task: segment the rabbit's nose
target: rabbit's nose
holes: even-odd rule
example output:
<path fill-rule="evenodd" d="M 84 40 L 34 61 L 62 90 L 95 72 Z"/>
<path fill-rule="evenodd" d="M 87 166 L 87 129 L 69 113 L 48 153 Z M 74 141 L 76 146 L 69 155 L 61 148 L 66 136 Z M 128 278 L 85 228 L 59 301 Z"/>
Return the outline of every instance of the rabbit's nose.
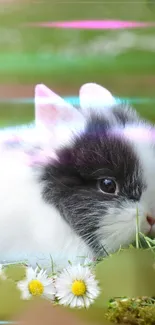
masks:
<path fill-rule="evenodd" d="M 148 222 L 152 227 L 155 223 L 155 216 L 154 218 L 151 216 L 147 215 L 146 219 L 147 219 Z"/>

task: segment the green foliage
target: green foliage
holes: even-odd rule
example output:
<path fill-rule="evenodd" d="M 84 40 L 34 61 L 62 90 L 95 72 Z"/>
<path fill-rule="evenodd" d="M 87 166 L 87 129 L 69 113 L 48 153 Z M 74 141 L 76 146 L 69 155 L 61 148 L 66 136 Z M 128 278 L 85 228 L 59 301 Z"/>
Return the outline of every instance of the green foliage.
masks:
<path fill-rule="evenodd" d="M 154 300 L 147 297 L 141 297 L 143 298 L 134 299 L 130 299 L 122 301 L 117 299 L 116 301 L 111 304 L 105 316 L 109 321 L 114 322 L 120 324 L 122 323 L 134 325 L 154 325 L 155 323 L 155 309 Z"/>
<path fill-rule="evenodd" d="M 123 322 L 134 325 L 151 325 L 155 324 L 155 300 L 152 298 L 155 297 L 155 241 L 138 232 L 139 227 L 137 225 L 136 242 L 136 248 L 132 245 L 126 249 L 121 249 L 117 252 L 105 258 L 102 258 L 92 265 L 97 279 L 98 279 L 101 292 L 98 298 L 88 310 L 84 309 L 80 310 L 74 309 L 70 311 L 75 313 L 80 317 L 90 322 L 95 322 L 101 325 L 106 318 L 108 321 L 121 324 Z M 24 308 L 25 308 L 30 301 L 23 301 L 21 298 L 20 293 L 16 285 L 18 281 L 23 280 L 26 274 L 26 265 L 22 264 L 13 264 L 4 267 L 4 273 L 6 279 L 0 278 L 0 319 L 5 320 L 10 319 Z M 122 300 L 122 296 L 127 299 Z M 145 248 L 142 247 L 142 241 Z M 57 300 L 54 304 L 58 304 Z"/>
<path fill-rule="evenodd" d="M 104 322 L 108 325 L 105 321 L 121 324 L 123 322 L 135 325 L 151 325 L 155 324 L 155 300 L 150 297 L 155 297 L 155 268 L 154 241 L 152 241 L 146 237 L 144 237 L 145 242 L 148 243 L 149 249 L 137 248 L 130 246 L 128 249 L 120 250 L 114 254 L 101 260 L 93 267 L 100 286 L 101 292 L 100 296 L 88 310 L 84 309 L 80 310 L 75 309 L 71 311 L 83 319 L 100 324 Z M 30 301 L 24 301 L 21 299 L 19 290 L 17 289 L 16 282 L 25 278 L 25 266 L 21 264 L 17 265 L 13 264 L 4 268 L 4 273 L 7 277 L 7 280 L 0 279 L 0 319 L 5 320 L 10 319 L 24 308 L 25 308 Z M 120 297 L 127 297 L 127 299 L 123 301 Z"/>
<path fill-rule="evenodd" d="M 3 320 L 8 320 L 10 319 L 19 312 L 23 309 L 27 302 L 21 300 L 20 297 L 20 293 L 16 286 L 16 284 L 14 281 L 10 280 L 0 280 L 0 319 Z"/>
<path fill-rule="evenodd" d="M 101 294 L 95 303 L 98 306 L 104 306 L 111 297 L 122 297 L 126 296 L 130 297 L 143 296 L 151 296 L 155 295 L 155 271 L 153 267 L 154 263 L 154 256 L 150 250 L 148 250 L 129 248 L 130 249 L 123 250 L 118 253 L 111 256 L 105 259 L 97 265 L 95 270 L 96 276 L 99 281 L 102 293 Z"/>
<path fill-rule="evenodd" d="M 154 89 L 155 59 L 153 43 L 155 28 L 120 30 L 81 30 L 29 27 L 23 24 L 28 23 L 43 21 L 92 20 L 103 20 L 107 19 L 153 22 L 155 17 L 155 11 L 154 0 L 138 1 L 98 1 L 98 3 L 91 1 L 63 1 L 55 0 L 33 1 L 31 0 L 22 2 L 17 5 L 11 1 L 0 12 L 0 82 L 6 84 L 12 84 L 11 96 L 14 96 L 14 86 L 19 85 L 29 85 L 30 88 L 29 93 L 33 95 L 32 89 L 37 82 L 45 83 L 62 95 L 78 95 L 79 86 L 83 83 L 93 81 L 102 84 L 118 96 L 125 97 L 154 97 Z M 14 102 L 5 106 L 5 109 L 2 103 L 0 109 L 1 125 L 9 125 L 26 122 L 32 121 L 34 108 L 28 105 L 20 104 L 15 107 Z M 154 104 L 149 103 L 135 106 L 142 115 L 155 122 Z M 28 93 L 27 88 L 21 93 L 17 91 L 15 98 L 18 94 L 24 97 Z M 135 42 L 132 46 L 132 39 L 136 37 L 140 46 Z M 111 47 L 111 52 L 106 52 L 107 47 Z M 8 97 L 9 89 L 6 96 L 2 91 L 3 97 Z M 102 51 L 98 53 L 96 50 L 101 47 Z M 122 41 L 118 42 L 121 36 Z M 123 45 L 123 52 L 120 50 Z"/>
<path fill-rule="evenodd" d="M 16 282 L 21 280 L 24 279 L 25 275 L 25 269 L 24 265 L 20 264 L 14 264 L 10 265 L 6 267 L 5 268 L 5 273 L 8 279 L 10 279 Z"/>

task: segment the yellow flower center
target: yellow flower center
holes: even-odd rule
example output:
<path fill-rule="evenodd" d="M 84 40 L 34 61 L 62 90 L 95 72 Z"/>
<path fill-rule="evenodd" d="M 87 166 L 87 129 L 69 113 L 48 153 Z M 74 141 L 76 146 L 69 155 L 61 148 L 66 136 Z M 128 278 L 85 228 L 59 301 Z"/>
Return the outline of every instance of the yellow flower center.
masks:
<path fill-rule="evenodd" d="M 85 284 L 84 281 L 80 280 L 75 280 L 72 284 L 72 289 L 71 287 L 72 293 L 76 296 L 83 296 L 86 292 L 87 289 Z"/>
<path fill-rule="evenodd" d="M 44 288 L 42 284 L 39 280 L 35 279 L 36 280 L 31 280 L 28 285 L 29 292 L 34 296 L 39 296 L 43 294 Z"/>

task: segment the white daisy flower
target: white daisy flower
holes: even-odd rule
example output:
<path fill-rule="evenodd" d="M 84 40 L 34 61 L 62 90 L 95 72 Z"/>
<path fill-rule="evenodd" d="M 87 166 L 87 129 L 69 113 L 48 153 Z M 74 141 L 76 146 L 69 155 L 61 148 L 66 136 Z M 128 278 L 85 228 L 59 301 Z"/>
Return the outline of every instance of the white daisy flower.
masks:
<path fill-rule="evenodd" d="M 4 280 L 6 279 L 6 275 L 4 273 L 3 266 L 4 265 L 0 264 L 0 278 Z"/>
<path fill-rule="evenodd" d="M 62 273 L 58 276 L 55 282 L 56 292 L 56 296 L 59 300 L 59 304 L 66 305 L 67 305 L 73 308 L 76 307 L 80 308 L 83 307 L 87 307 L 87 308 L 93 303 L 94 299 L 96 299 L 100 292 L 97 280 L 96 280 L 94 275 L 91 271 L 89 267 L 84 267 L 79 264 L 77 265 L 67 267 L 69 268 L 64 269 Z"/>
<path fill-rule="evenodd" d="M 26 270 L 26 279 L 23 280 L 18 282 L 17 285 L 17 286 L 21 292 L 22 298 L 23 299 L 29 299 L 33 296 L 41 296 L 48 299 L 53 300 L 54 298 L 55 290 L 52 278 L 48 278 L 48 276 L 46 273 L 46 271 L 40 270 L 38 273 L 38 266 L 35 270 L 31 267 L 28 267 Z"/>

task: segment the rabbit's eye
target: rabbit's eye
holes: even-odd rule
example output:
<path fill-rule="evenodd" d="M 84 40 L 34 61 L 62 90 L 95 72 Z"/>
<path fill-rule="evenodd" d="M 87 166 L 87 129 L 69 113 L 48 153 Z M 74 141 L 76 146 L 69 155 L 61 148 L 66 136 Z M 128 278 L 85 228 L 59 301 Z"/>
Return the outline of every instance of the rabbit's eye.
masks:
<path fill-rule="evenodd" d="M 103 178 L 105 179 L 100 179 L 98 182 L 99 189 L 103 192 L 109 194 L 117 194 L 117 186 L 116 182 L 112 179 L 108 178 Z"/>

